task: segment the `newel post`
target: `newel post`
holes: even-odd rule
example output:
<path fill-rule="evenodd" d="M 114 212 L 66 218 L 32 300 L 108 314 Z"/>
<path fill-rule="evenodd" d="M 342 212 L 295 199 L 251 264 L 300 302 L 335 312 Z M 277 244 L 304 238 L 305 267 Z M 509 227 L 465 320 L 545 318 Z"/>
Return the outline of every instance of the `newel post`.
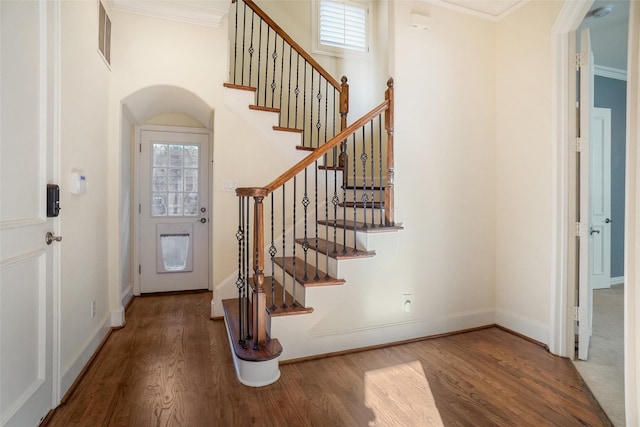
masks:
<path fill-rule="evenodd" d="M 388 88 L 385 93 L 385 100 L 388 101 L 388 108 L 385 114 L 385 127 L 387 134 L 387 180 L 384 193 L 385 213 L 385 225 L 390 226 L 395 225 L 394 216 L 394 144 L 393 140 L 394 134 L 394 85 L 393 78 L 390 78 L 387 83 Z"/>
<path fill-rule="evenodd" d="M 264 283 L 264 225 L 263 200 L 265 195 L 254 195 L 254 227 L 253 244 L 254 252 L 253 257 L 254 281 L 252 302 L 253 316 L 253 327 L 254 349 L 258 349 L 266 343 L 266 294 L 263 287 Z"/>

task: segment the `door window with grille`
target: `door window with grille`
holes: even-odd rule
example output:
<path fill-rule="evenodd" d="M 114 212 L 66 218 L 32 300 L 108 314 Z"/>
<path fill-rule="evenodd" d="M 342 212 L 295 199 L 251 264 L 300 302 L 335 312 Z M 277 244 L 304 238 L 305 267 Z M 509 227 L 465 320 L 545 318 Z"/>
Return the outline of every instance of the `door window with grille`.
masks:
<path fill-rule="evenodd" d="M 199 172 L 198 168 L 199 158 L 199 147 L 195 145 L 181 144 L 153 143 L 152 148 L 152 156 L 153 160 L 152 173 L 151 216 L 158 217 L 199 216 L 198 208 L 199 204 L 198 195 L 198 182 Z"/>

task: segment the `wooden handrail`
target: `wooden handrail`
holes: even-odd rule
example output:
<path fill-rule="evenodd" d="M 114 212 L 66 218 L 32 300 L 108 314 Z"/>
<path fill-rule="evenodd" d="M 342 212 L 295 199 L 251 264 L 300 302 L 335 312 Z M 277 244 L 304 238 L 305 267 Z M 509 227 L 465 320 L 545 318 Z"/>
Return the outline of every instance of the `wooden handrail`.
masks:
<path fill-rule="evenodd" d="M 344 140 L 350 136 L 375 117 L 388 109 L 390 100 L 386 100 L 376 107 L 339 133 L 329 141 L 311 153 L 277 178 L 264 187 L 245 187 L 236 189 L 236 196 L 248 196 L 253 197 L 257 195 L 266 196 L 270 194 L 320 158 L 330 150 L 338 145 Z"/>
<path fill-rule="evenodd" d="M 276 23 L 257 5 L 251 0 L 242 0 L 262 19 L 295 50 L 314 68 L 339 92 L 342 90 L 342 85 L 333 77 L 308 53 L 290 36 Z M 232 0 L 233 4 L 238 0 Z"/>

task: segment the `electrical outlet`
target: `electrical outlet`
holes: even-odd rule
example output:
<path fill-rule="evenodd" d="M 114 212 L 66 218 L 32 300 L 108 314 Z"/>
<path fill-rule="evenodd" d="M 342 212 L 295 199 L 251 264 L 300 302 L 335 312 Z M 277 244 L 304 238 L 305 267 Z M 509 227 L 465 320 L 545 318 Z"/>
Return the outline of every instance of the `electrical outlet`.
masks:
<path fill-rule="evenodd" d="M 95 318 L 96 314 L 96 302 L 94 299 L 91 304 L 91 317 L 92 319 Z"/>

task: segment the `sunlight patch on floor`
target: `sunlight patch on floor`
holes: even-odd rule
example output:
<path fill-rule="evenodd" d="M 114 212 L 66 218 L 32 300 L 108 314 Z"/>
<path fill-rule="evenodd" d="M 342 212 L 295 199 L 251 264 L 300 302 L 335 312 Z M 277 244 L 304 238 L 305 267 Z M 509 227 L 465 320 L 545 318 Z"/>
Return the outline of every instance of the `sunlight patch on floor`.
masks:
<path fill-rule="evenodd" d="M 411 362 L 366 372 L 364 378 L 364 393 L 365 405 L 375 413 L 375 421 L 370 422 L 369 426 L 425 426 L 444 427 L 432 393 L 420 361 Z"/>

